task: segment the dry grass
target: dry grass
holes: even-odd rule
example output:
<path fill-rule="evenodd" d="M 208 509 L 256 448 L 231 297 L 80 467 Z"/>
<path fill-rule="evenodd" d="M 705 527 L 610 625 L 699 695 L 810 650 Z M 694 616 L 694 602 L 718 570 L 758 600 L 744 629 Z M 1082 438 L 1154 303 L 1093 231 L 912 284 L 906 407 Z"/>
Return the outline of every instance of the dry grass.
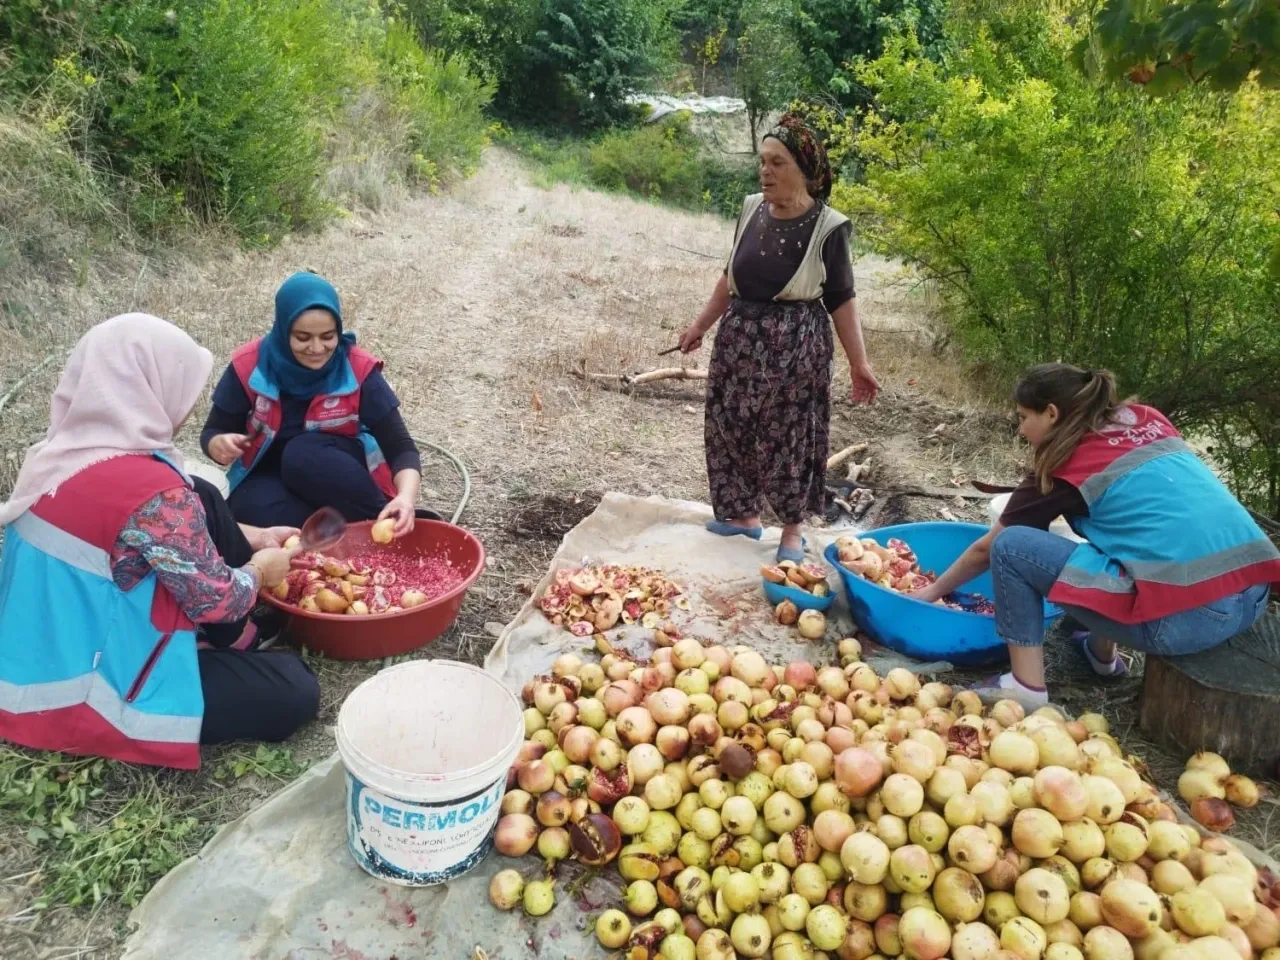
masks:
<path fill-rule="evenodd" d="M 336 203 L 359 206 L 375 212 L 397 208 L 408 197 L 404 174 L 412 151 L 409 141 L 408 117 L 377 90 L 367 89 L 344 108 L 326 145 L 327 170 L 325 186 L 325 194 Z"/>
<path fill-rule="evenodd" d="M 491 556 L 487 572 L 469 595 L 456 627 L 421 654 L 480 661 L 493 641 L 493 628 L 514 616 L 567 530 L 589 513 L 605 490 L 705 499 L 700 383 L 676 382 L 629 391 L 604 388 L 571 375 L 583 361 L 594 372 L 648 369 L 701 307 L 718 274 L 733 228 L 715 217 L 677 213 L 645 203 L 563 187 L 539 190 L 512 157 L 494 149 L 476 176 L 447 196 L 410 198 L 392 212 L 355 214 L 321 236 L 293 239 L 272 252 L 248 254 L 215 245 L 163 263 L 126 256 L 69 284 L 28 276 L 7 292 L 0 327 L 11 336 L 0 362 L 0 395 L 48 355 L 59 361 L 35 375 L 0 414 L 0 497 L 7 493 L 24 447 L 42 434 L 61 356 L 91 323 L 127 309 L 147 310 L 175 321 L 225 360 L 234 345 L 267 329 L 274 287 L 291 271 L 310 267 L 339 285 L 348 321 L 365 344 L 384 357 L 414 434 L 453 449 L 471 468 L 476 488 L 464 522 L 484 540 Z M 833 446 L 869 439 L 879 481 L 945 484 L 966 476 L 1008 481 L 1022 462 L 1004 412 L 987 407 L 956 365 L 937 353 L 926 320 L 930 292 L 897 282 L 894 266 L 868 257 L 856 266 L 870 351 L 885 389 L 875 408 L 835 403 Z M 27 909 L 38 883 L 36 862 L 19 826 L 0 821 L 0 922 L 0 948 L 5 958 L 117 955 L 125 912 L 110 905 L 97 914 L 53 909 L 35 925 Z M 141 782 L 156 783 L 184 809 L 201 808 L 211 824 L 225 822 L 260 800 L 273 783 L 213 781 L 210 764 L 198 775 L 121 770 L 111 787 L 125 796 Z M 314 661 L 324 692 L 320 719 L 290 743 L 296 758 L 310 761 L 329 754 L 337 708 L 351 688 L 382 665 Z M 461 489 L 448 463 L 427 453 L 425 485 L 436 508 L 450 511 Z M 913 519 L 934 516 L 946 502 L 911 500 L 894 508 Z M 951 504 L 957 515 L 979 517 L 982 506 Z M 847 390 L 847 373 L 838 373 L 839 391 Z"/>

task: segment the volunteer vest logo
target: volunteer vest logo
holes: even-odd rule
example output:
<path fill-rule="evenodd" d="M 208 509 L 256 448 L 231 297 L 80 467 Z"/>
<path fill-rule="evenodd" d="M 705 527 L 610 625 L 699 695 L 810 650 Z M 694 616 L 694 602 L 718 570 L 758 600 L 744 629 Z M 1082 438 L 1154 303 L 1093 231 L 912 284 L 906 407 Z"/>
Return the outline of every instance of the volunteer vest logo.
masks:
<path fill-rule="evenodd" d="M 349 349 L 343 381 L 333 393 L 317 395 L 309 403 L 304 422 L 305 430 L 359 438 L 365 451 L 366 464 L 380 490 L 390 498 L 397 494 L 389 467 L 373 437 L 359 421 L 361 387 L 368 376 L 382 367 L 381 361 L 368 352 L 354 346 Z M 233 491 L 252 470 L 278 435 L 283 422 L 278 385 L 272 382 L 258 364 L 261 339 L 240 346 L 232 356 L 232 367 L 252 404 L 245 432 L 251 438 L 241 458 L 232 465 L 227 473 L 230 486 Z"/>
<path fill-rule="evenodd" d="M 1127 443 L 1135 447 L 1156 441 L 1168 436 L 1177 436 L 1177 431 L 1162 418 L 1158 419 L 1153 418 L 1143 422 L 1132 407 L 1126 406 L 1116 411 L 1111 420 L 1100 432 L 1107 437 L 1108 446 L 1117 447 Z"/>
<path fill-rule="evenodd" d="M 1076 548 L 1049 595 L 1051 602 L 1083 606 L 1123 623 L 1142 623 L 1201 606 L 1259 584 L 1280 582 L 1280 553 L 1231 493 L 1187 445 L 1174 426 L 1159 411 L 1139 404 L 1123 408 L 1108 428 L 1085 436 L 1055 475 L 1078 488 L 1090 510 L 1076 525 L 1087 541 Z"/>

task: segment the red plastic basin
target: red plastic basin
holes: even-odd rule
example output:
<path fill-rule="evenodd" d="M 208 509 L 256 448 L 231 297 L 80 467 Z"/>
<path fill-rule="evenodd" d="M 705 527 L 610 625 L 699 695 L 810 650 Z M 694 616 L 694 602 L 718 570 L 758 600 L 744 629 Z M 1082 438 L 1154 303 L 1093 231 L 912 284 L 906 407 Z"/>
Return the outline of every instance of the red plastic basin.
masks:
<path fill-rule="evenodd" d="M 341 660 L 368 660 L 404 653 L 421 648 L 443 634 L 456 620 L 467 591 L 483 573 L 486 555 L 483 545 L 474 535 L 459 527 L 439 521 L 417 520 L 411 533 L 389 545 L 375 547 L 370 534 L 372 522 L 352 523 L 340 544 L 325 554 L 340 558 L 374 549 L 418 556 L 443 556 L 464 574 L 463 581 L 449 592 L 416 607 L 392 613 L 361 616 L 302 611 L 264 592 L 261 598 L 291 616 L 284 637 L 290 642 Z"/>

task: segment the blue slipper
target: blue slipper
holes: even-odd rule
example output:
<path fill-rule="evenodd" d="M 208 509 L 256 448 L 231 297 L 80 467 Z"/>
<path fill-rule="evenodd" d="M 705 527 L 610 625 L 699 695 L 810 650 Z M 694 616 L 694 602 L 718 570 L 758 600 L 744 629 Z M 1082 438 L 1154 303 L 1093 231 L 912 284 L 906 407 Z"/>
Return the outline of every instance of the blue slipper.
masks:
<path fill-rule="evenodd" d="M 721 537 L 744 536 L 757 541 L 761 538 L 763 531 L 761 526 L 752 527 L 748 528 L 713 519 L 705 522 L 705 530 Z"/>
<path fill-rule="evenodd" d="M 780 545 L 776 554 L 776 562 L 790 561 L 798 564 L 804 562 L 805 556 L 805 548 L 807 548 L 807 539 L 802 537 L 802 547 L 798 550 Z"/>

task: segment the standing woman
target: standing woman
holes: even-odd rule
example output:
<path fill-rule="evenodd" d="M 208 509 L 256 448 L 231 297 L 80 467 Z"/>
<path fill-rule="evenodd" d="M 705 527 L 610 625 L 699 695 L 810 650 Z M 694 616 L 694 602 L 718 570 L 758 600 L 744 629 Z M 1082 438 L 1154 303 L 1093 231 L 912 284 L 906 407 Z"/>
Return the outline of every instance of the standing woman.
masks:
<path fill-rule="evenodd" d="M 706 529 L 721 536 L 762 537 L 760 510 L 766 500 L 784 525 L 777 560 L 802 561 L 805 549 L 800 527 L 805 518 L 825 510 L 825 475 L 829 444 L 830 392 L 833 360 L 832 319 L 848 360 L 854 402 L 873 401 L 879 387 L 866 355 L 856 304 L 847 218 L 826 204 L 833 180 L 826 152 L 815 131 L 790 114 L 761 141 L 759 174 L 762 193 L 745 198 L 729 263 L 699 317 L 681 336 L 680 347 L 685 354 L 698 349 L 706 333 L 719 322 L 709 369 L 705 421 L 706 459 L 715 518 Z"/>
<path fill-rule="evenodd" d="M 1195 454 L 1166 417 L 1154 408 L 1120 399 L 1111 373 L 1051 362 L 1028 370 L 1014 389 L 1020 434 L 1034 450 L 1034 471 L 1013 494 L 1000 519 L 935 582 L 913 596 L 933 603 L 988 569 L 993 573 L 996 631 L 1008 645 L 1012 670 L 997 681 L 998 693 L 1036 706 L 1047 702 L 1044 668 L 1044 599 L 1057 603 L 1092 632 L 1077 637 L 1083 654 L 1099 677 L 1125 672 L 1116 644 L 1163 656 L 1191 654 L 1209 649 L 1248 629 L 1266 610 L 1270 585 L 1280 583 L 1280 553 L 1237 500 Z M 1061 514 L 1087 542 L 1077 544 L 1047 530 Z"/>
<path fill-rule="evenodd" d="M 339 298 L 330 282 L 305 271 L 289 277 L 275 293 L 275 323 L 267 336 L 239 347 L 217 385 L 201 439 L 206 456 L 229 468 L 230 504 L 238 521 L 261 526 L 282 524 L 300 527 L 311 513 L 323 506 L 335 507 L 351 522 L 395 517 L 395 537 L 412 531 L 421 470 L 419 453 L 399 412 L 399 400 L 381 373 L 382 361 L 355 345 L 354 334 L 344 333 Z"/>

